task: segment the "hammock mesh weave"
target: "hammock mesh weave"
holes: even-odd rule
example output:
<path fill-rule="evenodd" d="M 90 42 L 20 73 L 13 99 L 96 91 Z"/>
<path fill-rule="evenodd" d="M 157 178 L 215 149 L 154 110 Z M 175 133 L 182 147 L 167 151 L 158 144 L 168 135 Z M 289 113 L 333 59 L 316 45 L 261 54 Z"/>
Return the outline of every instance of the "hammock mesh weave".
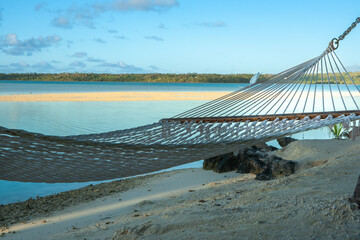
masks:
<path fill-rule="evenodd" d="M 105 133 L 62 137 L 41 135 L 20 130 L 13 130 L 0 127 L 0 179 L 12 181 L 33 182 L 81 182 L 112 179 L 148 173 L 230 152 L 236 152 L 241 148 L 259 142 L 264 142 L 300 132 L 341 123 L 347 126 L 355 126 L 355 122 L 360 119 L 360 90 L 338 57 L 335 52 L 342 35 L 339 39 L 333 40 L 322 54 L 317 57 L 271 77 L 258 84 L 254 78 L 251 85 L 199 106 L 171 118 L 163 119 L 156 123 L 135 128 Z M 360 21 L 358 17 L 355 25 Z"/>

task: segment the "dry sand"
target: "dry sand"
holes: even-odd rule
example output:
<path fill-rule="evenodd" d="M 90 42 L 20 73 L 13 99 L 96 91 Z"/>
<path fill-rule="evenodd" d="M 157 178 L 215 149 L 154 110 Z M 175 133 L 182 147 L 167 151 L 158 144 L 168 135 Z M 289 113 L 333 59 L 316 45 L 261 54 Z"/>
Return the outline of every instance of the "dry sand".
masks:
<path fill-rule="evenodd" d="M 95 92 L 91 93 L 87 92 L 88 93 L 60 93 L 38 94 L 10 95 L 0 95 L 0 102 L 65 102 L 70 101 L 74 102 L 93 101 L 173 101 L 196 100 L 212 100 L 223 96 L 231 92 Z M 331 92 L 325 92 L 324 97 L 325 101 L 329 101 L 333 97 L 337 99 L 336 101 L 340 101 L 340 94 L 337 92 L 329 93 Z M 317 101 L 321 101 L 322 96 L 319 92 L 316 96 Z M 352 97 L 360 97 L 360 93 L 356 92 L 352 93 Z M 344 92 L 341 96 L 344 97 L 350 97 L 349 92 Z M 299 98 L 302 93 L 298 92 L 292 98 Z M 313 96 L 311 93 L 309 100 L 313 101 Z"/>
<path fill-rule="evenodd" d="M 63 93 L 41 94 L 12 95 L 0 95 L 0 102 L 43 102 L 72 101 L 139 101 L 156 101 L 197 100 L 212 100 L 222 96 L 229 93 L 227 92 L 100 92 L 90 93 Z"/>
<path fill-rule="evenodd" d="M 270 181 L 256 181 L 253 174 L 224 173 L 219 174 L 199 169 L 189 169 L 157 174 L 143 179 L 132 189 L 68 207 L 63 210 L 12 225 L 3 230 L 5 239 L 360 239 L 360 210 L 353 210 L 356 206 L 350 204 L 348 200 L 354 190 L 357 179 L 360 173 L 360 137 L 355 142 L 351 140 L 306 140 L 294 142 L 287 147 L 274 153 L 288 160 L 293 160 L 299 163 L 299 170 L 291 176 Z M 106 184 L 101 189 L 108 188 Z"/>

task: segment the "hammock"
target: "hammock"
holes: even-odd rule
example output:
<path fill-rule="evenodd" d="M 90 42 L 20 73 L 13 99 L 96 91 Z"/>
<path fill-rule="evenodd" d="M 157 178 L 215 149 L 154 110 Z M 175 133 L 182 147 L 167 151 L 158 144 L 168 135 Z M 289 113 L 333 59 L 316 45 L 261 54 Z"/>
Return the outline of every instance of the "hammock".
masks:
<path fill-rule="evenodd" d="M 0 127 L 0 179 L 12 181 L 33 182 L 81 182 L 114 179 L 148 173 L 230 152 L 235 152 L 242 148 L 260 141 L 264 142 L 291 134 L 341 123 L 346 127 L 355 127 L 360 117 L 360 90 L 335 53 L 340 41 L 360 22 L 358 17 L 355 22 L 338 38 L 333 39 L 321 55 L 260 82 L 258 73 L 248 86 L 170 118 L 163 119 L 156 123 L 135 128 L 98 134 L 79 135 L 63 137 L 51 136 Z"/>

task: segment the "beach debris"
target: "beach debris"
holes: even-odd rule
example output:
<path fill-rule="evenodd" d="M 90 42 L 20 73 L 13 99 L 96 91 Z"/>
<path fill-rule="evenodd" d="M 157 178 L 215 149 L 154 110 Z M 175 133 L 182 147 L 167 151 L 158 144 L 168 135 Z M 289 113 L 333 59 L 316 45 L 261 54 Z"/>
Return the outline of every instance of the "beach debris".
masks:
<path fill-rule="evenodd" d="M 128 228 L 124 229 L 123 228 L 120 232 L 121 235 L 126 235 L 130 232 Z M 116 237 L 117 234 L 116 233 L 114 237 Z"/>
<path fill-rule="evenodd" d="M 144 200 L 140 202 L 139 201 L 138 205 L 140 208 L 146 206 L 146 205 L 150 205 L 154 204 L 154 202 L 149 200 Z"/>
<path fill-rule="evenodd" d="M 350 199 L 350 202 L 357 204 L 359 209 L 360 209 L 360 175 L 359 175 L 355 189 L 353 194 Z"/>
<path fill-rule="evenodd" d="M 211 186 L 215 186 L 221 184 L 217 182 L 212 182 L 208 184 Z"/>
<path fill-rule="evenodd" d="M 296 141 L 298 140 L 291 137 L 281 137 L 283 138 L 278 138 L 277 141 L 281 147 L 285 147 L 291 143 L 292 142 Z"/>

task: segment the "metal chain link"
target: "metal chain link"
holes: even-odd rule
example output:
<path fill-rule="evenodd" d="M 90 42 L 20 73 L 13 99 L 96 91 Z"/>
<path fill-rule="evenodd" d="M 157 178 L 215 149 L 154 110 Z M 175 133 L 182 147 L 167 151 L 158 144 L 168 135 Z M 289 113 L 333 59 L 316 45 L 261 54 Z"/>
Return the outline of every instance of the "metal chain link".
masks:
<path fill-rule="evenodd" d="M 338 37 L 338 41 L 343 40 L 345 37 L 346 36 L 353 30 L 351 29 L 354 29 L 359 22 L 360 24 L 360 17 L 358 17 L 344 33 Z"/>
<path fill-rule="evenodd" d="M 328 46 L 328 47 L 323 54 L 325 54 L 332 51 L 336 50 L 339 46 L 339 41 L 343 40 L 356 26 L 359 22 L 360 24 L 360 17 L 358 17 L 351 25 L 346 31 L 337 38 L 333 38 L 330 42 Z"/>

